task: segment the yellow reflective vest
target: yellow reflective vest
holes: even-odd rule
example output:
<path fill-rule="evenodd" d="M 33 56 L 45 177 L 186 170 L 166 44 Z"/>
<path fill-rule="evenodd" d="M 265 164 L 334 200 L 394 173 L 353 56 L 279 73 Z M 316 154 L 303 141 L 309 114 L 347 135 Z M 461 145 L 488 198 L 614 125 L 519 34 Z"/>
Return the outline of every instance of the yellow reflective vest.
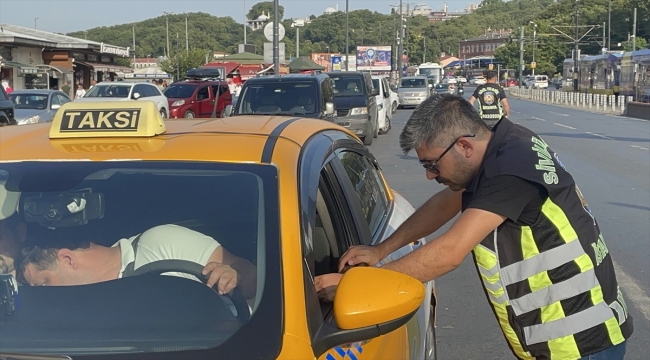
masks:
<path fill-rule="evenodd" d="M 532 224 L 516 223 L 508 219 L 473 250 L 474 260 L 487 297 L 508 342 L 515 355 L 521 359 L 576 359 L 599 352 L 623 342 L 632 334 L 633 327 L 623 295 L 618 286 L 612 261 L 597 223 L 571 175 L 560 161 L 558 157 L 538 135 L 503 118 L 495 128 L 480 171 L 463 195 L 463 209 L 467 208 L 472 196 L 485 180 L 501 175 L 511 175 L 542 185 L 549 195 L 541 207 L 537 220 Z"/>

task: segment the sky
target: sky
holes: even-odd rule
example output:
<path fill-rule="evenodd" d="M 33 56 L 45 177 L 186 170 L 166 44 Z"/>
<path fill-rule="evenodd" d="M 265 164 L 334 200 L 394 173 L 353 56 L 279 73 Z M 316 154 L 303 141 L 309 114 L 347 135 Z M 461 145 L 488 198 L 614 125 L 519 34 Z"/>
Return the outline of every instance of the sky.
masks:
<path fill-rule="evenodd" d="M 67 33 L 102 26 L 109 26 L 140 21 L 160 16 L 165 12 L 181 13 L 186 12 L 203 12 L 218 16 L 232 16 L 238 23 L 243 23 L 244 15 L 258 0 L 133 0 L 129 1 L 115 0 L 0 0 L 0 23 L 4 23 L 33 28 L 36 20 L 36 27 L 41 30 L 62 33 Z M 338 4 L 339 10 L 345 10 L 345 0 L 278 0 L 285 9 L 285 18 L 303 18 L 310 15 L 321 15 L 328 6 L 334 7 Z M 388 14 L 391 10 L 391 5 L 399 5 L 399 0 L 349 0 L 349 11 L 365 9 Z M 429 0 L 427 1 L 415 1 L 411 4 L 426 3 L 433 11 L 441 9 L 446 1 L 450 11 L 459 11 L 464 9 L 471 3 L 479 4 L 481 0 Z M 409 1 L 403 0 L 404 5 Z"/>

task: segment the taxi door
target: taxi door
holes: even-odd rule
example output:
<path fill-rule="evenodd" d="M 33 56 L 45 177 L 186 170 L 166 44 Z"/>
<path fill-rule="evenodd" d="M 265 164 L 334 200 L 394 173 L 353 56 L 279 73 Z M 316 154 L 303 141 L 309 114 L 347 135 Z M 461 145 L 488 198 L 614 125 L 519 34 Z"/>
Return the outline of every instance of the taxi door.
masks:
<path fill-rule="evenodd" d="M 318 334 L 336 327 L 332 312 L 332 304 L 319 300 L 312 281 L 316 276 L 338 272 L 338 261 L 349 246 L 368 244 L 385 233 L 392 206 L 387 190 L 365 147 L 347 135 L 337 131 L 332 131 L 325 137 L 314 136 L 305 147 L 303 153 L 300 190 L 302 213 L 307 215 L 302 218 L 303 236 L 303 263 L 305 283 L 305 296 L 309 329 L 316 358 L 321 360 L 366 359 L 415 359 L 417 344 L 412 344 L 410 340 L 420 332 L 416 322 L 412 322 L 385 335 L 352 343 L 340 344 L 330 343 L 323 354 L 323 342 L 318 340 Z M 326 159 L 321 168 L 313 165 L 317 162 L 321 162 Z"/>

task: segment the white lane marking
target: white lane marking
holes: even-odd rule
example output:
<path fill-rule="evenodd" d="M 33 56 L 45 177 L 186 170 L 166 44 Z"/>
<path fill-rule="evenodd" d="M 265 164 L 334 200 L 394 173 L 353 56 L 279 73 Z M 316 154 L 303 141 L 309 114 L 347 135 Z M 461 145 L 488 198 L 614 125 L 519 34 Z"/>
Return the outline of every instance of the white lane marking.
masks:
<path fill-rule="evenodd" d="M 556 115 L 568 117 L 569 115 L 567 114 L 559 113 L 551 111 L 548 111 L 551 113 Z"/>
<path fill-rule="evenodd" d="M 570 129 L 575 130 L 576 130 L 576 128 L 566 125 L 558 123 L 553 123 L 556 125 Z"/>
<path fill-rule="evenodd" d="M 615 140 L 613 138 L 606 136 L 590 132 L 587 132 L 585 133 L 591 135 L 605 139 L 611 140 Z"/>
<path fill-rule="evenodd" d="M 635 145 L 630 145 L 631 147 L 636 148 L 643 150 L 650 150 L 650 149 L 643 147 Z"/>
<path fill-rule="evenodd" d="M 540 118 L 536 117 L 532 117 L 530 118 L 542 121 L 546 121 L 547 120 Z"/>
<path fill-rule="evenodd" d="M 636 282 L 628 275 L 627 275 L 617 263 L 613 261 L 613 265 L 615 270 L 617 279 L 619 284 L 624 290 L 624 295 L 628 297 L 639 309 L 646 319 L 650 321 L 650 298 Z"/>

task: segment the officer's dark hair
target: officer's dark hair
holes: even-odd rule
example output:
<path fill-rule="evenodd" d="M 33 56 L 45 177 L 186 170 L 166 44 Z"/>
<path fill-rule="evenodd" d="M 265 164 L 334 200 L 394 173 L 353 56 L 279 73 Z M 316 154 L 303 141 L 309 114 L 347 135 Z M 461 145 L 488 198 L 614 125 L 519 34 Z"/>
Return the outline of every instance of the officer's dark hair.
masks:
<path fill-rule="evenodd" d="M 486 79 L 489 80 L 497 78 L 497 73 L 494 71 L 487 71 L 486 75 Z"/>
<path fill-rule="evenodd" d="M 23 248 L 19 257 L 15 263 L 19 265 L 16 268 L 16 276 L 18 281 L 23 284 L 29 285 L 24 275 L 26 269 L 29 264 L 32 264 L 38 271 L 49 270 L 53 270 L 57 265 L 58 254 L 61 249 L 68 249 L 72 250 L 90 247 L 90 242 L 74 243 L 76 242 L 67 242 L 59 244 L 46 247 L 36 246 L 31 246 Z"/>
<path fill-rule="evenodd" d="M 404 154 L 425 144 L 429 147 L 446 147 L 458 137 L 465 134 L 475 134 L 477 140 L 482 139 L 490 135 L 490 131 L 486 124 L 482 121 L 478 113 L 472 105 L 461 96 L 449 94 L 438 94 L 430 97 L 419 105 L 411 115 L 400 135 L 400 146 Z"/>

